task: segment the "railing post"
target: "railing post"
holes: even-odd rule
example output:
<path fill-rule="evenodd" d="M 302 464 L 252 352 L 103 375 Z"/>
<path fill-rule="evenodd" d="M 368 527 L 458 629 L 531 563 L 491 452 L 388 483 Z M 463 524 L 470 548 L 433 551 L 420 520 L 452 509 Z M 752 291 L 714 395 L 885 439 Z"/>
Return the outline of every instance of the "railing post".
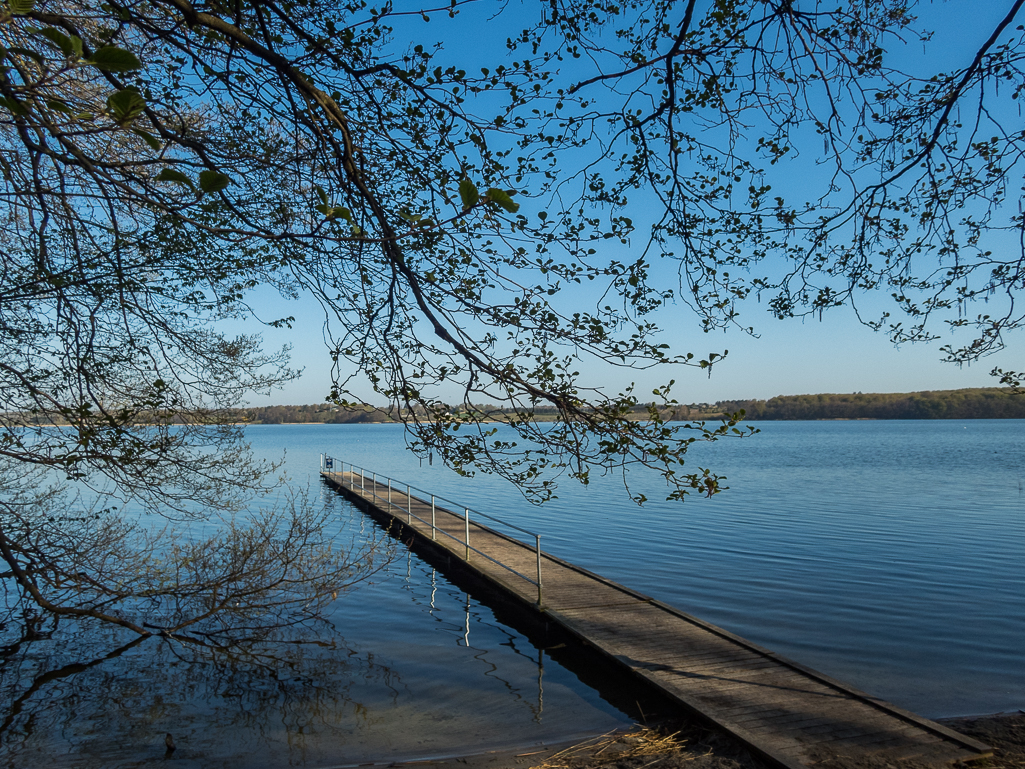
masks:
<path fill-rule="evenodd" d="M 538 607 L 542 607 L 542 584 L 541 563 L 541 559 L 540 536 L 535 534 L 536 544 L 537 570 Z"/>
<path fill-rule="evenodd" d="M 544 599 L 540 535 L 511 526 L 528 535 L 534 534 L 535 542 L 537 605 L 542 610 Z M 346 475 L 345 462 L 341 462 L 340 469 L 334 468 L 333 461 L 339 461 L 322 452 L 320 458 L 322 472 L 332 476 L 340 476 L 344 485 Z M 470 559 L 471 544 L 470 539 L 470 509 L 464 506 L 464 559 L 468 563 Z M 431 514 L 431 541 L 437 541 L 437 495 L 430 494 Z M 387 501 L 389 513 L 393 513 L 395 507 L 402 508 L 393 499 L 394 479 L 382 475 L 381 482 L 387 481 Z M 411 525 L 412 515 L 412 486 L 406 483 L 406 500 L 407 524 Z M 378 473 L 371 472 L 372 491 L 375 503 L 385 498 L 379 496 Z M 365 499 L 368 491 L 366 475 L 368 471 L 360 466 L 360 493 Z M 355 477 L 356 465 L 350 462 L 348 471 L 349 487 L 355 492 Z M 512 567 L 485 555 L 486 558 L 511 571 L 515 574 L 530 581 L 525 574 L 515 571 Z M 328 469 L 328 462 L 332 462 L 331 470 Z M 485 518 L 492 517 L 482 513 Z M 426 495 L 422 502 L 426 504 Z M 445 535 L 451 537 L 446 530 Z"/>

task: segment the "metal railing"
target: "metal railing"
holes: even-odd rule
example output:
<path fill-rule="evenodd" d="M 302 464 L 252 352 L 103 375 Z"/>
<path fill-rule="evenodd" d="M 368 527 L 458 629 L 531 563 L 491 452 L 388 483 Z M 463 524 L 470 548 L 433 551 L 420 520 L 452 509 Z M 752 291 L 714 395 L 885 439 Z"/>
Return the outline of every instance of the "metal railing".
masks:
<path fill-rule="evenodd" d="M 325 454 L 321 454 L 321 474 L 341 477 L 344 486 L 347 471 L 349 488 L 354 491 L 358 488 L 364 497 L 371 495 L 375 501 L 387 503 L 389 514 L 395 515 L 395 509 L 405 513 L 407 525 L 414 519 L 430 527 L 432 541 L 436 540 L 439 533 L 464 546 L 464 560 L 469 562 L 471 551 L 494 563 L 537 587 L 537 605 L 542 606 L 543 589 L 541 561 L 540 535 L 485 513 L 472 509 L 441 496 L 377 473 Z M 536 565 L 536 578 L 527 576 L 470 544 L 470 517 L 471 511 L 476 519 L 484 519 L 532 537 L 535 543 Z M 439 500 L 463 511 L 461 515 L 451 509 L 442 507 L 442 511 L 463 519 L 464 536 L 463 540 L 438 527 L 436 519 Z M 412 512 L 413 502 L 427 503 L 427 497 L 430 498 L 431 518 L 429 522 Z M 407 506 L 403 506 L 393 501 L 393 488 L 404 489 Z M 494 532 L 522 544 L 519 540 L 499 532 Z M 411 495 L 414 490 L 425 496 L 421 498 Z M 475 521 L 474 525 L 485 528 Z"/>

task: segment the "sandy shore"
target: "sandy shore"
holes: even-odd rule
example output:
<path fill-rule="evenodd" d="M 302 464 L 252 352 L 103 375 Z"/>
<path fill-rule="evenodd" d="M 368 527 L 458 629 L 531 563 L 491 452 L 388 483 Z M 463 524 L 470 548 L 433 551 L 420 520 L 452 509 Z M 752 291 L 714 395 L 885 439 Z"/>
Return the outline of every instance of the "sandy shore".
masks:
<path fill-rule="evenodd" d="M 728 735 L 687 720 L 603 735 L 579 744 L 557 745 L 517 752 L 497 752 L 438 761 L 421 761 L 390 765 L 435 769 L 647 769 L 767 769 L 766 765 Z M 970 764 L 981 769 L 1025 769 L 1025 711 L 984 716 L 938 719 L 938 722 L 994 747 L 994 756 Z M 910 760 L 853 762 L 838 757 L 818 764 L 825 769 L 922 769 L 935 767 Z"/>

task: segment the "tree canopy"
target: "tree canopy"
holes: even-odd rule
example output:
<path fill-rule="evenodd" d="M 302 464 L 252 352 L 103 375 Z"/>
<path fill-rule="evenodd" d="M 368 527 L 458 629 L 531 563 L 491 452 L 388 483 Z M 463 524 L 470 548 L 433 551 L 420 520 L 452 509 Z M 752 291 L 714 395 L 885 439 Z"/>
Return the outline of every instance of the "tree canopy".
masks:
<path fill-rule="evenodd" d="M 969 333 L 943 350 L 957 364 L 986 356 L 1025 318 L 1015 300 L 1025 280 L 1021 188 L 1022 1 L 1012 2 L 964 53 L 929 52 L 931 32 L 907 1 L 873 0 L 836 6 L 791 0 L 562 0 L 520 5 L 454 0 L 432 9 L 412 2 L 187 0 L 9 0 L 0 14 L 0 122 L 3 270 L 0 318 L 5 518 L 0 550 L 12 574 L 29 593 L 83 571 L 69 566 L 53 577 L 33 560 L 66 547 L 56 532 L 36 540 L 50 509 L 22 483 L 23 469 L 57 470 L 79 483 L 110 482 L 119 493 L 163 510 L 229 509 L 261 476 L 261 468 L 235 461 L 242 435 L 218 423 L 217 410 L 290 377 L 283 355 L 262 353 L 257 337 L 225 338 L 216 323 L 233 316 L 286 326 L 291 318 L 262 318 L 249 304 L 250 289 L 269 286 L 287 296 L 314 295 L 326 312 L 325 339 L 337 368 L 332 398 L 344 404 L 353 371 L 366 378 L 411 431 L 414 451 L 437 454 L 460 472 L 501 472 L 530 496 L 545 499 L 560 472 L 586 482 L 590 473 L 643 463 L 664 473 L 672 499 L 721 488 L 714 471 L 682 467 L 690 443 L 742 432 L 735 416 L 714 424 L 666 425 L 654 404 L 647 422 L 627 417 L 651 393 L 612 392 L 578 374 L 582 358 L 633 369 L 710 368 L 723 354 L 683 352 L 658 323 L 674 307 L 695 312 L 700 328 L 749 327 L 747 305 L 761 298 L 777 317 L 817 314 L 876 293 L 890 296 L 891 307 L 862 317 L 900 343 L 935 339 L 945 324 Z M 448 408 L 437 389 L 454 383 L 468 403 L 494 402 L 501 412 Z M 560 419 L 539 425 L 531 416 L 539 408 L 555 408 Z M 495 416 L 517 430 L 516 441 L 495 435 Z M 672 403 L 670 381 L 653 396 Z"/>

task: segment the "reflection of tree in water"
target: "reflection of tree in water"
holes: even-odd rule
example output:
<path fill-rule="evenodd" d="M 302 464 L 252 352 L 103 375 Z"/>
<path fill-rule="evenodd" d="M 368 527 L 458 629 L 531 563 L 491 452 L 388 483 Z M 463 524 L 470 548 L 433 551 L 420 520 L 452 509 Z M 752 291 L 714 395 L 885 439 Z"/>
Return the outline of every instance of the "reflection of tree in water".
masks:
<path fill-rule="evenodd" d="M 109 627 L 83 633 L 81 624 L 66 625 L 40 635 L 30 617 L 4 625 L 0 650 L 0 753 L 4 766 L 23 766 L 27 757 L 74 755 L 83 766 L 155 759 L 165 754 L 164 735 L 171 732 L 178 747 L 175 758 L 202 757 L 205 765 L 256 764 L 261 759 L 303 763 L 315 744 L 324 747 L 328 736 L 334 749 L 344 748 L 346 737 L 370 725 L 376 702 L 362 701 L 357 685 L 369 680 L 395 698 L 402 685 L 396 673 L 337 636 L 330 643 L 294 632 L 258 646 L 217 650 L 162 637 L 143 639 Z"/>
<path fill-rule="evenodd" d="M 529 640 L 501 623 L 491 611 L 407 552 L 406 564 L 395 558 L 379 581 L 405 577 L 404 590 L 370 588 L 350 610 L 340 601 L 320 623 L 248 632 L 255 640 L 225 649 L 206 648 L 221 636 L 194 630 L 190 640 L 157 635 L 141 641 L 118 629 L 65 620 L 34 621 L 16 601 L 0 612 L 0 768 L 42 765 L 59 758 L 62 767 L 133 769 L 164 759 L 166 733 L 174 737 L 174 760 L 205 769 L 350 763 L 381 758 L 410 759 L 459 745 L 555 738 L 587 728 L 605 728 L 619 722 L 556 682 L 541 719 L 541 657 Z M 376 539 L 378 532 L 371 526 L 366 534 Z"/>

